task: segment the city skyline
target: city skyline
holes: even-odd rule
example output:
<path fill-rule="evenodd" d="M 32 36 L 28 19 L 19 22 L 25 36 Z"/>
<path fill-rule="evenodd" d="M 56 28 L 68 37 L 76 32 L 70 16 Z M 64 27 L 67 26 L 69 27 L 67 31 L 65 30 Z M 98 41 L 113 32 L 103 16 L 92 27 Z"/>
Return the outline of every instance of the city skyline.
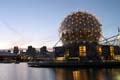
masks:
<path fill-rule="evenodd" d="M 5 48 L 10 48 L 14 46 L 26 47 L 30 45 L 32 45 L 35 47 L 39 47 L 44 46 L 53 47 L 55 43 L 59 40 L 59 35 L 58 31 L 60 24 L 64 18 L 64 17 L 68 15 L 72 12 L 82 10 L 87 10 L 89 13 L 96 14 L 96 15 L 99 19 L 99 20 L 102 25 L 103 34 L 105 37 L 109 37 L 118 33 L 118 27 L 120 24 L 120 15 L 119 17 L 120 12 L 119 7 L 120 7 L 119 3 L 120 1 L 115 1 L 111 0 L 107 1 L 101 0 L 100 1 L 96 0 L 88 1 L 90 0 L 83 0 L 85 1 L 79 0 L 75 0 L 77 1 L 72 0 L 70 1 L 66 0 L 62 0 L 58 1 L 54 0 L 50 1 L 50 0 L 12 0 L 3 0 L 5 1 L 0 1 L 0 12 L 0 35 L 1 33 L 0 42 L 0 49 Z"/>

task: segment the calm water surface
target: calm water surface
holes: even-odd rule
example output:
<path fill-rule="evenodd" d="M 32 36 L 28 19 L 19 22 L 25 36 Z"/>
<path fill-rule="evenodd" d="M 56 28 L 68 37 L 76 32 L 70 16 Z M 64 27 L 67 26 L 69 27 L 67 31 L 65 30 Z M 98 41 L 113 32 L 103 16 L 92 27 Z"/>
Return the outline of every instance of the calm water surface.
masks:
<path fill-rule="evenodd" d="M 59 68 L 55 69 L 49 68 L 34 68 L 28 67 L 26 63 L 22 63 L 20 64 L 0 64 L 0 80 L 120 80 L 120 69 L 77 69 L 65 68 L 67 69 L 63 68 Z"/>

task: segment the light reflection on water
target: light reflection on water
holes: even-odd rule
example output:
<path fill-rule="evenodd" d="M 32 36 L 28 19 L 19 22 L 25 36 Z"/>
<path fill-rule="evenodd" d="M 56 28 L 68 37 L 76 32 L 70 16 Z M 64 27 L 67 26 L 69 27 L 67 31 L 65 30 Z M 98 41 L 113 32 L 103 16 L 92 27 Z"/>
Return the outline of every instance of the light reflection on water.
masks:
<path fill-rule="evenodd" d="M 58 68 L 54 69 L 50 68 L 34 68 L 28 67 L 26 63 L 22 63 L 20 64 L 0 64 L 0 80 L 120 80 L 120 69 L 76 69 L 74 68 L 75 69 L 71 68 Z"/>

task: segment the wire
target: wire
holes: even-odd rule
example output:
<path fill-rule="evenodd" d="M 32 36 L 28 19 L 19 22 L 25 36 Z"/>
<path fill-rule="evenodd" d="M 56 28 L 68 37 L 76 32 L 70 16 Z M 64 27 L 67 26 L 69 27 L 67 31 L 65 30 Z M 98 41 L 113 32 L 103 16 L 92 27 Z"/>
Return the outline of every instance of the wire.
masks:
<path fill-rule="evenodd" d="M 12 27 L 7 23 L 6 22 L 2 22 L 2 24 L 4 24 L 6 28 L 13 32 L 22 37 L 22 36 L 17 30 Z"/>
<path fill-rule="evenodd" d="M 25 38 L 22 34 L 12 27 L 10 26 L 11 25 L 6 22 L 2 20 L 1 23 L 1 24 L 5 25 L 3 26 L 5 27 L 9 30 L 11 31 L 20 37 L 21 38 L 17 39 L 17 41 L 12 42 L 11 46 L 12 45 L 16 45 L 19 46 L 17 45 L 21 46 L 26 44 L 22 43 L 21 45 L 21 40 L 25 40 Z M 28 42 L 28 41 L 27 40 L 27 42 Z"/>
<path fill-rule="evenodd" d="M 56 47 L 57 45 L 61 40 L 61 37 L 55 44 L 53 47 Z"/>

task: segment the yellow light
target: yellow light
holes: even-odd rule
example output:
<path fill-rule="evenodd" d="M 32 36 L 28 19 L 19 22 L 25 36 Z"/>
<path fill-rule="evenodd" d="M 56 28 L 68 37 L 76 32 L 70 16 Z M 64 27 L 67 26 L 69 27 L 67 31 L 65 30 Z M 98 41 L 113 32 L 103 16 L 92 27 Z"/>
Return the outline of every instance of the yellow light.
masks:
<path fill-rule="evenodd" d="M 114 47 L 112 46 L 110 46 L 110 55 L 113 56 L 114 56 Z"/>
<path fill-rule="evenodd" d="M 64 61 L 65 59 L 65 57 L 57 57 L 56 60 L 59 61 Z"/>
<path fill-rule="evenodd" d="M 80 56 L 86 56 L 86 46 L 79 46 L 79 52 Z"/>
<path fill-rule="evenodd" d="M 102 50 L 101 46 L 97 46 L 97 48 L 99 55 L 102 55 Z"/>
<path fill-rule="evenodd" d="M 120 61 L 120 55 L 116 55 L 115 54 L 114 59 Z"/>
<path fill-rule="evenodd" d="M 73 80 L 80 80 L 80 71 L 73 71 Z"/>

